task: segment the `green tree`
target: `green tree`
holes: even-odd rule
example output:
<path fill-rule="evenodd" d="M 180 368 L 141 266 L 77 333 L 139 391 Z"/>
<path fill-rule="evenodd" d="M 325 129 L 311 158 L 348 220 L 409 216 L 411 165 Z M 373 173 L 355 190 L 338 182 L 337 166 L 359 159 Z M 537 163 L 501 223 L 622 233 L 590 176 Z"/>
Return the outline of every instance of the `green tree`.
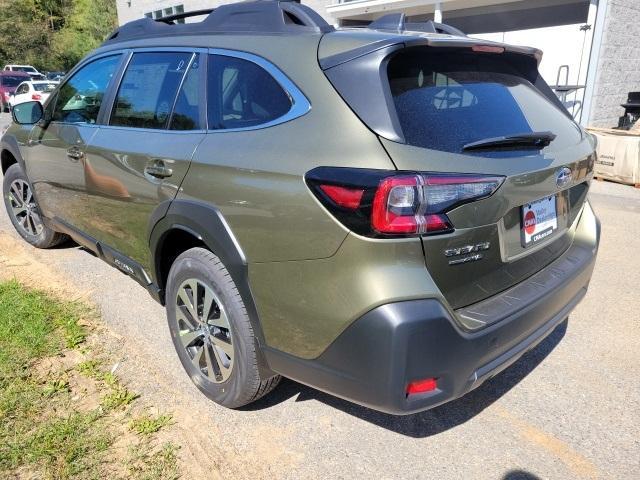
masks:
<path fill-rule="evenodd" d="M 115 0 L 0 0 L 0 59 L 0 63 L 22 63 L 31 64 L 42 70 L 68 70 L 92 49 L 99 45 L 117 24 Z"/>

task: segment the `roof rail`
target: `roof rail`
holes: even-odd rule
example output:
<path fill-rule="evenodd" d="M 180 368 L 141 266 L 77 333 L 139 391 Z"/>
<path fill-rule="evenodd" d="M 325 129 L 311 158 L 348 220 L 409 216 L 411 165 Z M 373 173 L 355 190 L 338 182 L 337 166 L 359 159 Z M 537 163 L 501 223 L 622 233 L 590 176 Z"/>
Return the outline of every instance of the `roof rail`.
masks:
<path fill-rule="evenodd" d="M 222 5 L 214 9 L 182 13 L 157 19 L 145 18 L 129 22 L 113 32 L 105 41 L 105 45 L 134 39 L 172 35 L 191 35 L 235 32 L 242 33 L 323 33 L 335 30 L 316 12 L 307 6 L 299 4 L 296 0 L 251 0 L 242 2 Z M 207 15 L 201 22 L 175 24 L 176 19 Z"/>
<path fill-rule="evenodd" d="M 203 9 L 189 12 L 184 12 L 171 15 L 163 17 L 156 19 L 156 21 L 161 22 L 169 24 L 174 24 L 174 21 L 192 17 L 208 15 L 212 13 L 215 9 Z"/>
<path fill-rule="evenodd" d="M 430 20 L 422 23 L 414 22 L 406 22 L 406 15 L 403 13 L 391 13 L 383 16 L 369 24 L 367 28 L 377 30 L 388 30 L 400 32 L 407 31 L 413 31 L 429 33 L 442 33 L 457 36 L 466 37 L 466 34 L 454 27 L 446 24 L 434 22 Z"/>

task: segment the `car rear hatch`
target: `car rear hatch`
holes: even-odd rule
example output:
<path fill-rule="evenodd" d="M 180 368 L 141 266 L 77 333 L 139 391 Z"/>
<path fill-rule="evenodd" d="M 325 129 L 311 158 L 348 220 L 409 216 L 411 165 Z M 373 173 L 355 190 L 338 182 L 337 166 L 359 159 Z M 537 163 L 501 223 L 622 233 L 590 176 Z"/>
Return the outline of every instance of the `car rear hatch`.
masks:
<path fill-rule="evenodd" d="M 592 141 L 570 117 L 538 73 L 539 51 L 516 49 L 494 44 L 480 44 L 468 38 L 418 36 L 365 53 L 361 47 L 356 57 L 345 51 L 323 61 L 326 75 L 357 115 L 376 132 L 398 170 L 424 173 L 426 191 L 430 190 L 429 177 L 444 174 L 490 175 L 501 179 L 501 186 L 488 197 L 451 205 L 439 212 L 452 228 L 428 232 L 422 236 L 427 269 L 453 309 L 468 306 L 507 289 L 541 270 L 568 249 L 572 242 L 574 228 L 586 198 L 594 162 Z M 449 195 L 445 187 L 432 198 Z M 474 185 L 462 184 L 450 188 L 469 189 Z"/>

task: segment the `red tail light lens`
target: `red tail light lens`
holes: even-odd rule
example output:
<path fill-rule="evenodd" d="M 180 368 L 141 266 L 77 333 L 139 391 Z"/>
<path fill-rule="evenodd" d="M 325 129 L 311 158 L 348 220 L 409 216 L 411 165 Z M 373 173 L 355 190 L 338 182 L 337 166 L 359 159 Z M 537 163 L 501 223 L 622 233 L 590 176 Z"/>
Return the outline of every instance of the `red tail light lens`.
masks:
<path fill-rule="evenodd" d="M 359 207 L 365 189 L 354 189 L 333 185 L 320 185 L 320 188 L 335 204 L 353 211 Z"/>
<path fill-rule="evenodd" d="M 406 394 L 409 395 L 429 392 L 433 391 L 437 389 L 437 380 L 434 378 L 429 378 L 417 381 L 410 382 L 407 387 Z"/>
<path fill-rule="evenodd" d="M 42 99 L 42 96 L 39 94 L 33 94 L 32 96 L 32 100 L 38 101 Z"/>
<path fill-rule="evenodd" d="M 423 235 L 450 233 L 454 228 L 446 213 L 459 205 L 491 196 L 502 184 L 504 177 L 486 175 L 400 172 L 376 170 L 320 167 L 308 172 L 306 180 L 311 189 L 322 202 L 345 226 L 359 234 L 376 237 Z"/>

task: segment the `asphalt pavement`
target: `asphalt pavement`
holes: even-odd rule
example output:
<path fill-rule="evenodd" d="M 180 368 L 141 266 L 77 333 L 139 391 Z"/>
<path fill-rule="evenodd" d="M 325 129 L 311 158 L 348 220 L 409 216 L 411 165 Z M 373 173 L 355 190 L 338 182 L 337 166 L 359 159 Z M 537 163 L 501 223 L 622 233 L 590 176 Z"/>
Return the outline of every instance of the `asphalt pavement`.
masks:
<path fill-rule="evenodd" d="M 180 455 L 189 477 L 238 478 L 513 479 L 640 478 L 640 234 L 640 189 L 594 180 L 589 197 L 602 223 L 602 244 L 589 292 L 567 322 L 510 368 L 459 400 L 420 414 L 398 417 L 375 412 L 285 379 L 275 392 L 249 408 L 235 412 L 215 405 L 198 392 L 183 372 L 172 346 L 163 309 L 153 301 L 142 287 L 79 247 L 70 244 L 51 251 L 40 251 L 20 243 L 3 209 L 0 213 L 0 232 L 5 246 L 22 252 L 94 302 L 102 315 L 104 344 L 119 361 L 118 374 L 144 398 L 174 414 L 173 439 L 182 445 Z M 7 121 L 7 114 L 0 115 L 0 126 Z"/>

